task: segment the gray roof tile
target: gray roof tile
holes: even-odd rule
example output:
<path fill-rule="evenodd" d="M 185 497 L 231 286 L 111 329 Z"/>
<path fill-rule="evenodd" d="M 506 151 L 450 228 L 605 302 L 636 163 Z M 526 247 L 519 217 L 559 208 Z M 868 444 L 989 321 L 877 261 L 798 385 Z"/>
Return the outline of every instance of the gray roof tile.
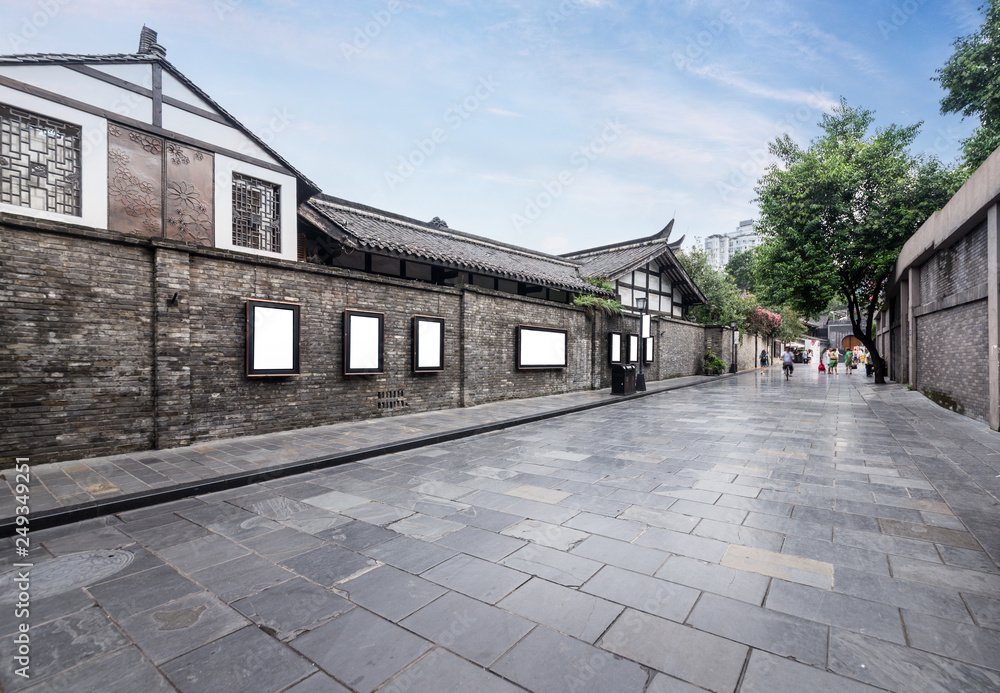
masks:
<path fill-rule="evenodd" d="M 419 221 L 323 195 L 310 199 L 311 206 L 339 227 L 359 246 L 371 251 L 419 258 L 432 262 L 444 263 L 462 269 L 575 292 L 603 293 L 583 280 L 578 263 L 563 258 L 529 250 L 446 228 L 439 228 Z"/>

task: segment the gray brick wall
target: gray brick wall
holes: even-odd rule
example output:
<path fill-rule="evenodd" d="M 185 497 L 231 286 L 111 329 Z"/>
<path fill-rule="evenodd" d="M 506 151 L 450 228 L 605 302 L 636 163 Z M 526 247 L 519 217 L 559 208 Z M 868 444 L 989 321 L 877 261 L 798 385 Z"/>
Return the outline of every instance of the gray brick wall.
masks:
<path fill-rule="evenodd" d="M 592 345 L 592 322 L 582 309 L 471 287 L 467 287 L 463 297 L 463 321 L 465 388 L 465 402 L 467 406 L 493 401 L 544 395 L 590 388 L 592 384 L 593 364 Z M 519 324 L 568 330 L 567 341 L 567 369 L 517 370 L 514 337 Z"/>
<path fill-rule="evenodd" d="M 600 387 L 611 385 L 606 342 L 607 331 L 638 332 L 637 318 L 589 316 L 581 309 L 471 287 L 451 288 L 209 249 L 195 249 L 171 241 L 139 239 L 101 231 L 0 215 L 0 330 L 0 458 L 30 455 L 39 463 L 190 444 L 207 440 Z M 301 303 L 301 376 L 248 378 L 245 371 L 247 298 Z M 646 370 L 648 380 L 699 373 L 705 348 L 706 329 L 670 318 L 653 322 L 657 356 Z M 385 374 L 344 376 L 342 314 L 348 308 L 385 312 Z M 520 323 L 568 329 L 568 368 L 556 370 L 517 370 L 514 349 L 515 329 Z M 411 319 L 415 315 L 441 316 L 446 320 L 445 372 L 413 374 Z M 379 407 L 385 392 L 394 392 L 395 409 Z"/>
<path fill-rule="evenodd" d="M 189 356 L 191 376 L 192 441 L 228 437 L 458 406 L 460 397 L 460 291 L 333 270 L 257 264 L 197 255 L 191 257 L 191 287 L 190 302 L 192 347 Z M 302 371 L 300 376 L 252 378 L 245 377 L 245 301 L 250 298 L 300 303 L 300 352 Z M 342 315 L 345 309 L 384 312 L 384 374 L 344 376 Z M 431 315 L 445 318 L 445 372 L 416 374 L 412 372 L 411 320 L 414 315 Z M 402 390 L 405 407 L 379 408 L 379 393 Z"/>
<path fill-rule="evenodd" d="M 978 420 L 987 422 L 989 401 L 988 354 L 988 325 L 987 300 L 981 300 L 917 317 L 917 387 L 935 402 Z"/>
<path fill-rule="evenodd" d="M 673 319 L 664 319 L 657 323 L 659 338 L 656 345 L 658 363 L 658 379 L 688 375 L 701 372 L 705 347 L 705 328 L 700 325 Z"/>
<path fill-rule="evenodd" d="M 987 228 L 985 222 L 949 248 L 938 252 L 921 267 L 920 277 L 921 303 L 927 304 L 959 292 L 981 286 L 987 282 Z"/>
<path fill-rule="evenodd" d="M 150 448 L 153 444 L 153 263 L 149 248 L 118 245 L 76 237 L 0 226 L 0 436 L 1 456 L 32 456 L 35 463 Z"/>

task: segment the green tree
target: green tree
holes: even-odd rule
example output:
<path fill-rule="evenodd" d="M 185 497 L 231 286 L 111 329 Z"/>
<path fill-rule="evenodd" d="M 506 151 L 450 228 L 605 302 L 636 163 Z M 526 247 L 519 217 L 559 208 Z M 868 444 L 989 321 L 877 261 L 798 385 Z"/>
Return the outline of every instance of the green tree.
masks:
<path fill-rule="evenodd" d="M 961 113 L 963 117 L 978 116 L 980 125 L 972 135 L 963 141 L 965 160 L 970 172 L 983 163 L 986 159 L 1000 144 L 1000 5 L 993 0 L 980 7 L 985 14 L 985 21 L 975 33 L 957 39 L 953 44 L 955 51 L 933 79 L 939 81 L 948 94 L 941 102 L 941 113 Z"/>
<path fill-rule="evenodd" d="M 725 269 L 733 278 L 736 284 L 739 288 L 752 293 L 756 291 L 754 276 L 755 253 L 751 250 L 746 251 L 740 251 L 731 256 L 727 264 Z"/>
<path fill-rule="evenodd" d="M 742 323 L 743 304 L 738 287 L 731 276 L 712 267 L 706 254 L 698 249 L 690 252 L 678 252 L 677 257 L 688 275 L 705 296 L 707 304 L 693 307 L 687 312 L 696 322 L 707 324 L 729 324 L 732 320 Z"/>
<path fill-rule="evenodd" d="M 821 311 L 839 294 L 846 299 L 854 333 L 874 357 L 876 382 L 884 384 L 885 366 L 874 341 L 873 321 L 902 245 L 931 213 L 945 204 L 961 182 L 962 173 L 944 168 L 936 158 L 911 155 L 908 150 L 919 130 L 920 124 L 904 127 L 893 125 L 868 134 L 874 120 L 874 112 L 849 106 L 843 99 L 831 114 L 825 114 L 820 124 L 824 133 L 803 150 L 786 133 L 770 144 L 770 152 L 780 160 L 768 167 L 755 189 L 761 212 L 757 230 L 764 239 L 757 273 L 768 292 L 767 300 L 808 315 Z"/>
<path fill-rule="evenodd" d="M 793 342 L 798 340 L 806 331 L 806 327 L 803 323 L 799 314 L 794 310 L 787 306 L 782 306 L 779 311 L 781 318 L 781 325 L 773 337 L 782 342 Z"/>

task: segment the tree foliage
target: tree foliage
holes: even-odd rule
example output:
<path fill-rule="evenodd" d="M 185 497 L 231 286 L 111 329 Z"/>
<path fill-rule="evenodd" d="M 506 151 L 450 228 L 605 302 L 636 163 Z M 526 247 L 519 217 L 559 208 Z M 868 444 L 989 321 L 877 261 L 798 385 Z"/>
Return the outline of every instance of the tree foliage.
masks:
<path fill-rule="evenodd" d="M 908 150 L 919 130 L 920 124 L 903 127 L 895 125 L 869 133 L 875 118 L 872 111 L 850 107 L 843 99 L 831 114 L 825 114 L 820 124 L 824 133 L 803 150 L 786 133 L 770 144 L 770 152 L 780 160 L 768 168 L 756 187 L 761 214 L 757 230 L 764 240 L 758 265 L 758 279 L 766 289 L 765 301 L 788 306 L 802 314 L 815 314 L 825 309 L 838 294 L 846 299 L 853 330 L 876 360 L 876 382 L 884 382 L 884 365 L 875 345 L 872 323 L 902 245 L 931 213 L 945 204 L 963 179 L 962 172 L 946 169 L 936 158 L 911 155 Z"/>
<path fill-rule="evenodd" d="M 755 253 L 751 250 L 745 251 L 738 251 L 730 257 L 725 269 L 733 278 L 736 284 L 739 288 L 752 293 L 756 291 L 754 275 Z"/>
<path fill-rule="evenodd" d="M 771 338 L 781 330 L 782 324 L 782 314 L 758 306 L 749 312 L 747 319 L 747 327 L 750 331 L 767 338 Z"/>
<path fill-rule="evenodd" d="M 937 80 L 948 93 L 941 102 L 941 113 L 960 113 L 965 117 L 978 116 L 980 124 L 976 131 L 963 142 L 965 162 L 970 171 L 978 167 L 1000 144 L 1000 4 L 993 0 L 979 8 L 985 15 L 984 23 L 975 33 L 957 39 L 953 44 L 955 51 L 933 79 Z"/>
<path fill-rule="evenodd" d="M 780 310 L 781 324 L 772 337 L 783 342 L 790 342 L 798 340 L 806 331 L 807 329 L 800 316 L 796 311 L 787 306 L 783 306 Z"/>
<path fill-rule="evenodd" d="M 707 304 L 699 306 L 695 306 L 688 310 L 688 315 L 698 322 L 706 324 L 728 324 L 732 321 L 742 322 L 745 309 L 739 290 L 731 276 L 712 267 L 707 256 L 703 251 L 696 250 L 689 252 L 678 252 L 677 257 L 688 275 L 705 296 Z"/>

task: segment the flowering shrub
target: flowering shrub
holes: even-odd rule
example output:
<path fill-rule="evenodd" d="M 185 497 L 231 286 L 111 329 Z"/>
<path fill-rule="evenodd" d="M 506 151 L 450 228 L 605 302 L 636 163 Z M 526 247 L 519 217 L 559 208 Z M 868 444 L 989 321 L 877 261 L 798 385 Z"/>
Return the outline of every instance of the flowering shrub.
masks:
<path fill-rule="evenodd" d="M 750 332 L 754 332 L 765 337 L 771 337 L 780 330 L 782 323 L 782 317 L 780 314 L 770 311 L 758 306 L 749 312 L 747 316 L 747 327 Z"/>

